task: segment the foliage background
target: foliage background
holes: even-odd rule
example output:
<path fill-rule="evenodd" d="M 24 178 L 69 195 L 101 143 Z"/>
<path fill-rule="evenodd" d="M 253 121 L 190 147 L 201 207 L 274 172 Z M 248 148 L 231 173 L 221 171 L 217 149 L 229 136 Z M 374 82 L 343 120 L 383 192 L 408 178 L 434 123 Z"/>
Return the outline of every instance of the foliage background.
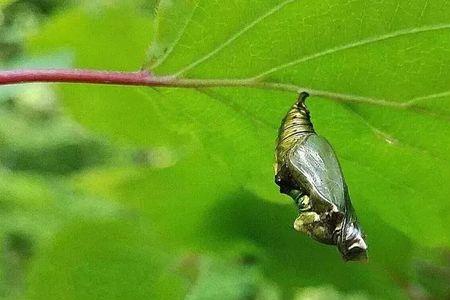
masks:
<path fill-rule="evenodd" d="M 161 89 L 76 85 L 30 85 L 0 87 L 0 211 L 1 267 L 0 296 L 9 299 L 179 299 L 292 299 L 449 298 L 450 290 L 449 164 L 448 160 L 449 122 L 450 5 L 444 1 L 230 1 L 226 6 L 218 1 L 78 1 L 1 1 L 0 62 L 1 69 L 40 67 L 77 67 L 136 71 L 143 64 L 160 75 L 175 74 L 189 78 L 245 79 L 266 73 L 260 80 L 293 84 L 347 95 L 342 102 L 313 96 L 309 103 L 316 129 L 330 140 L 340 157 L 356 210 L 369 239 L 370 260 L 367 265 L 343 263 L 335 249 L 317 243 L 291 230 L 296 213 L 291 201 L 280 195 L 272 181 L 273 146 L 279 121 L 296 96 L 290 92 L 242 88 L 192 89 Z M 350 102 L 356 95 L 395 104 L 372 105 Z M 394 105 L 414 101 L 414 105 L 403 107 Z"/>

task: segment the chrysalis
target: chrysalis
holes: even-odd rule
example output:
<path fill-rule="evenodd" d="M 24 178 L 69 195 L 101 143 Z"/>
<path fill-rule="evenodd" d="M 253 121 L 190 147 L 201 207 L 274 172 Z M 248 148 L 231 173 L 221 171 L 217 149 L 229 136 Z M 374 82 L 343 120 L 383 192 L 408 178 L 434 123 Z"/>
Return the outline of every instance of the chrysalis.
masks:
<path fill-rule="evenodd" d="M 277 141 L 276 154 L 276 170 L 275 181 L 280 188 L 280 192 L 291 196 L 298 207 L 299 215 L 294 223 L 294 228 L 298 231 L 305 233 L 321 243 L 336 245 L 344 260 L 367 260 L 367 246 L 357 220 L 337 157 L 331 146 L 326 139 L 317 135 L 311 122 L 309 112 L 305 105 L 305 99 L 309 97 L 307 93 L 301 93 L 298 100 L 290 109 L 281 124 Z"/>

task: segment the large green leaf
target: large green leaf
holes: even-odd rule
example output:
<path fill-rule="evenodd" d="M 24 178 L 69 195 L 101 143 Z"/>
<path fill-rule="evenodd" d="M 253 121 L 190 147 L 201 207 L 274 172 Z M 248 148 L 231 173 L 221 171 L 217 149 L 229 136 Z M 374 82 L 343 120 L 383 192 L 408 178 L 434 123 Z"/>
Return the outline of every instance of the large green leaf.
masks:
<path fill-rule="evenodd" d="M 81 222 L 67 227 L 56 238 L 51 247 L 45 248 L 44 255 L 35 260 L 29 275 L 29 286 L 26 299 L 138 299 L 149 298 L 168 299 L 179 298 L 183 291 L 182 279 L 172 274 L 167 275 L 163 262 L 174 262 L 168 252 L 162 252 L 152 238 L 148 227 L 142 227 L 135 218 L 125 218 L 108 222 L 93 221 Z"/>
<path fill-rule="evenodd" d="M 59 90 L 66 106 L 75 118 L 92 129 L 115 137 L 118 141 L 147 147 L 162 146 L 174 155 L 175 167 L 144 171 L 141 178 L 117 189 L 116 198 L 145 216 L 160 235 L 158 241 L 172 248 L 197 251 L 227 249 L 240 242 L 257 245 L 269 259 L 264 266 L 265 275 L 284 288 L 330 283 L 345 291 L 366 290 L 379 297 L 385 292 L 394 297 L 400 292 L 397 282 L 411 279 L 409 265 L 415 246 L 450 246 L 450 229 L 448 225 L 450 163 L 446 155 L 449 142 L 449 86 L 450 6 L 444 1 L 375 1 L 228 1 L 164 1 L 160 1 L 155 34 L 146 65 L 157 75 L 175 75 L 181 78 L 232 80 L 237 84 L 253 80 L 250 85 L 258 86 L 265 82 L 307 87 L 323 97 L 313 96 L 308 103 L 317 131 L 329 139 L 340 157 L 356 210 L 368 235 L 371 261 L 369 266 L 330 266 L 339 260 L 336 250 L 313 242 L 292 232 L 289 228 L 295 214 L 287 199 L 279 194 L 273 182 L 273 148 L 279 122 L 297 96 L 292 92 L 242 88 L 186 89 L 166 89 L 103 87 L 63 85 Z M 65 13 L 52 20 L 30 41 L 29 52 L 40 55 L 66 49 L 73 51 L 76 67 L 98 67 L 128 70 L 140 68 L 148 37 L 149 19 L 138 17 L 132 10 L 109 8 L 97 16 L 81 10 Z M 125 31 L 116 24 L 119 19 L 127 22 Z M 260 198 L 269 199 L 278 203 L 263 202 Z"/>
<path fill-rule="evenodd" d="M 261 266 L 265 276 L 282 288 L 283 294 L 290 295 L 299 287 L 329 283 L 343 291 L 367 291 L 370 295 L 394 298 L 400 297 L 401 293 L 392 277 L 407 281 L 412 280 L 409 264 L 413 256 L 412 250 L 416 247 L 410 240 L 367 210 L 363 211 L 362 217 L 368 220 L 364 226 L 370 234 L 368 238 L 371 245 L 370 265 L 345 264 L 341 260 L 335 248 L 320 244 L 300 235 L 292 229 L 292 221 L 295 217 L 295 208 L 288 206 L 264 201 L 253 194 L 243 191 L 228 192 L 231 188 L 229 180 L 217 182 L 210 164 L 204 166 L 198 156 L 191 156 L 171 168 L 142 172 L 139 180 L 124 180 L 111 190 L 117 191 L 107 196 L 117 198 L 121 205 L 126 206 L 148 219 L 152 230 L 157 234 L 155 240 L 166 249 L 176 249 L 180 253 L 218 253 L 222 256 L 230 252 L 238 252 L 254 258 Z M 103 173 L 96 172 L 89 175 L 82 185 L 101 184 L 112 184 L 110 172 Z M 90 186 L 92 192 L 98 194 L 100 190 L 95 186 Z M 194 169 L 196 176 L 191 176 Z M 384 290 L 378 289 L 381 284 Z M 380 285 L 372 285 L 374 281 Z"/>
<path fill-rule="evenodd" d="M 198 1 L 188 19 L 178 17 L 188 4 L 170 6 L 172 13 L 166 13 L 165 1 L 160 2 L 165 12 L 159 19 L 157 34 L 165 34 L 164 25 L 180 29 L 180 34 L 168 34 L 173 39 L 156 36 L 153 47 L 170 49 L 170 53 L 157 57 L 157 51 L 152 54 L 157 63 L 154 73 L 192 78 L 257 78 L 261 81 L 287 83 L 344 95 L 344 99 L 354 99 L 355 95 L 367 97 L 378 105 L 365 105 L 325 102 L 315 96 L 310 100 L 313 119 L 319 132 L 331 140 L 341 158 L 357 211 L 370 207 L 386 221 L 418 241 L 428 245 L 449 245 L 448 215 L 439 213 L 450 208 L 448 200 L 449 190 L 444 184 L 450 175 L 450 167 L 446 155 L 450 137 L 449 132 L 448 100 L 428 102 L 428 98 L 445 98 L 450 79 L 448 74 L 450 39 L 449 7 L 447 2 L 400 1 L 395 3 L 355 1 L 291 1 L 234 1 L 225 6 L 217 1 Z M 272 182 L 273 141 L 276 135 L 276 128 L 283 113 L 295 98 L 295 94 L 239 89 L 145 91 L 141 89 L 128 89 L 77 87 L 78 93 L 65 93 L 66 101 L 81 121 L 94 127 L 147 144 L 163 143 L 174 140 L 174 134 L 196 139 L 206 147 L 214 159 L 230 169 L 229 175 L 239 183 L 267 198 L 280 199 Z M 106 38 L 97 24 L 94 33 L 54 21 L 33 43 L 33 51 L 80 45 L 83 51 L 92 41 L 91 35 Z M 112 53 L 109 65 L 128 69 L 131 64 L 129 53 L 140 53 L 139 46 L 129 50 L 112 46 L 121 38 L 116 31 L 110 47 L 96 39 L 100 49 L 118 49 Z M 101 64 L 97 57 L 84 54 L 77 66 L 87 66 L 82 60 L 92 60 L 92 66 Z M 404 103 L 419 98 L 415 107 L 396 107 L 388 104 Z M 126 36 L 142 35 L 130 25 Z M 70 44 L 56 37 L 60 35 L 71 37 Z M 123 63 L 116 58 L 127 53 Z M 431 221 L 434 225 L 432 231 L 428 228 Z"/>
<path fill-rule="evenodd" d="M 219 1 L 200 1 L 186 26 L 179 26 L 182 31 L 169 55 L 161 57 L 157 67 L 151 70 L 157 74 L 191 78 L 256 79 L 260 81 L 292 84 L 344 95 L 344 100 L 362 96 L 373 100 L 377 106 L 322 103 L 311 104 L 313 117 L 319 131 L 332 141 L 341 157 L 357 210 L 371 207 L 385 220 L 421 242 L 434 245 L 449 245 L 448 217 L 438 212 L 449 208 L 449 188 L 442 188 L 450 174 L 450 167 L 447 156 L 449 140 L 449 115 L 444 112 L 449 103 L 444 101 L 432 107 L 389 107 L 390 103 L 404 103 L 420 97 L 419 104 L 434 96 L 446 97 L 450 78 L 448 74 L 450 41 L 450 7 L 446 1 L 435 1 L 431 3 L 420 1 L 398 1 L 394 3 L 357 1 L 287 1 L 233 1 L 225 7 Z M 241 182 L 257 192 L 269 185 L 271 149 L 270 142 L 275 130 L 260 125 L 255 129 L 239 125 L 243 130 L 237 131 L 230 126 L 225 130 L 218 128 L 217 135 L 235 134 L 229 141 L 236 143 L 232 150 L 235 154 L 227 163 L 236 169 L 235 174 L 245 173 Z M 272 101 L 263 103 L 255 92 L 228 91 L 206 92 L 211 102 L 229 101 L 230 111 L 234 105 L 239 107 L 234 115 L 249 123 L 254 116 L 275 125 L 280 117 L 267 107 L 274 106 L 282 110 L 287 108 L 287 97 L 272 93 L 262 96 Z M 208 137 L 205 141 L 217 154 L 230 142 L 215 146 Z M 188 92 L 166 98 L 202 98 Z M 222 113 L 216 115 L 216 119 L 233 120 Z M 256 131 L 261 140 L 253 142 Z M 435 226 L 433 230 L 429 229 L 430 218 Z M 186 114 L 197 114 L 194 107 Z"/>

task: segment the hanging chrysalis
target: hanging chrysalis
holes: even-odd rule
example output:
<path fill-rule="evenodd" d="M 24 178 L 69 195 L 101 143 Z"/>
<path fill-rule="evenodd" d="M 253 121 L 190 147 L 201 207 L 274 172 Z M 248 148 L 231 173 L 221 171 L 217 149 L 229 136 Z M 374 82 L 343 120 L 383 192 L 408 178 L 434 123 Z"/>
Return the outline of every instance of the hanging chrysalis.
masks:
<path fill-rule="evenodd" d="M 294 223 L 294 228 L 298 231 L 305 233 L 316 240 L 323 243 L 337 246 L 344 260 L 367 260 L 367 246 L 357 220 L 337 157 L 331 146 L 326 139 L 317 135 L 311 122 L 309 112 L 305 105 L 305 99 L 309 97 L 307 93 L 301 93 L 298 100 L 291 108 L 283 120 L 279 132 L 276 150 L 276 169 L 275 182 L 280 186 L 280 192 L 291 196 L 298 207 L 299 215 Z"/>

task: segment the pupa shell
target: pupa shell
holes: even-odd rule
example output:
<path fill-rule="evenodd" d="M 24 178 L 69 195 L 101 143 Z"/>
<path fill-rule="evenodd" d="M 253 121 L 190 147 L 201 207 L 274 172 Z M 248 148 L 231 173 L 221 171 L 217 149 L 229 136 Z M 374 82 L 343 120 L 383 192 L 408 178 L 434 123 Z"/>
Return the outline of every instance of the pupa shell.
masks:
<path fill-rule="evenodd" d="M 299 216 L 294 223 L 294 229 L 307 234 L 320 242 L 337 246 L 345 260 L 365 260 L 367 256 L 367 247 L 352 205 L 340 164 L 332 147 L 326 139 L 317 135 L 311 122 L 309 112 L 305 104 L 308 93 L 302 93 L 297 101 L 288 112 L 281 124 L 278 137 L 276 151 L 276 172 L 275 181 L 280 187 L 280 192 L 290 195 L 298 206 Z"/>

